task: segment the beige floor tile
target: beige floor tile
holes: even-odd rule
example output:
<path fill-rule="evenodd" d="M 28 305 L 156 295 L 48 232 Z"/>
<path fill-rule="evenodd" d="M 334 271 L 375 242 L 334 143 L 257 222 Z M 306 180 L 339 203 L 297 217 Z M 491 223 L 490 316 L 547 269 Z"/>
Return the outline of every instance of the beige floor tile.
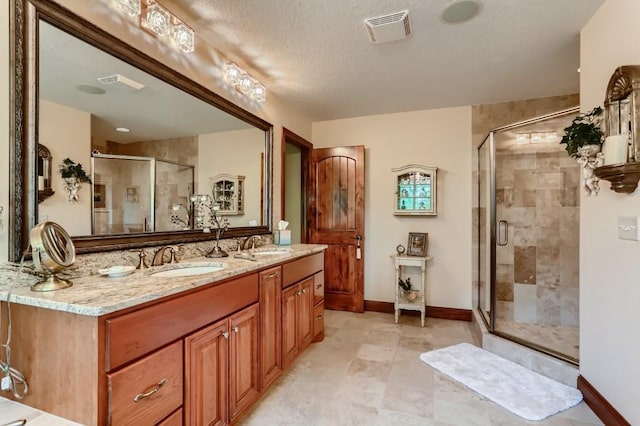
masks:
<path fill-rule="evenodd" d="M 425 327 L 420 327 L 420 317 L 401 315 L 399 324 L 395 324 L 393 315 L 369 312 L 359 314 L 327 310 L 325 314 L 325 341 L 311 345 L 265 393 L 263 397 L 238 423 L 244 425 L 277 426 L 355 425 L 359 426 L 430 425 L 448 426 L 467 425 L 528 425 L 589 426 L 602 424 L 584 402 L 579 405 L 540 422 L 528 422 L 514 415 L 419 360 L 419 353 L 464 342 L 473 343 L 470 323 L 429 318 Z"/>

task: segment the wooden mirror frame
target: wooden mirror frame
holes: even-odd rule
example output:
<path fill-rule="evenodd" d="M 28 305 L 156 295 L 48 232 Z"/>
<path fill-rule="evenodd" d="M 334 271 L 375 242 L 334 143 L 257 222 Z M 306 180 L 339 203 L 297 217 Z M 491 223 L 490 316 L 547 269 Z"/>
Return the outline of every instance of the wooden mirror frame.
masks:
<path fill-rule="evenodd" d="M 10 122 L 10 140 L 16 142 L 10 144 L 10 184 L 11 193 L 9 218 L 9 260 L 17 262 L 29 248 L 29 232 L 38 222 L 37 213 L 38 89 L 37 78 L 38 21 L 43 20 L 96 47 L 174 86 L 183 91 L 248 123 L 265 132 L 265 151 L 262 198 L 263 226 L 231 228 L 224 234 L 225 238 L 272 233 L 273 125 L 247 111 L 155 59 L 129 45 L 58 4 L 48 0 L 17 0 L 10 2 L 10 63 L 14 65 L 10 71 L 10 116 L 15 117 Z M 116 235 L 73 237 L 77 253 L 86 253 L 213 240 L 213 235 L 197 230 Z"/>

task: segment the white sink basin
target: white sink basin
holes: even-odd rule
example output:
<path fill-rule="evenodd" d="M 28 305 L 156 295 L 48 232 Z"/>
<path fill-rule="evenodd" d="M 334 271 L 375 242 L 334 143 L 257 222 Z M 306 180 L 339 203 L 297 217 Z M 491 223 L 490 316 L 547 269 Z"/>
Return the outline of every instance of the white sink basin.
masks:
<path fill-rule="evenodd" d="M 164 271 L 153 272 L 149 275 L 156 277 L 181 277 L 198 275 L 216 272 L 223 270 L 225 266 L 221 264 L 205 263 L 196 264 L 198 263 L 180 265 L 173 269 L 164 270 Z"/>

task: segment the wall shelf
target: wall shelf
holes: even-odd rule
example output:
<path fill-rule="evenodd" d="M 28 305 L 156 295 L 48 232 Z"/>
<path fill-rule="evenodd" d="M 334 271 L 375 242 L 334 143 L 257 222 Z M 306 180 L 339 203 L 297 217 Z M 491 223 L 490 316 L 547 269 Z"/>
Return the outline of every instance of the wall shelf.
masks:
<path fill-rule="evenodd" d="M 611 182 L 611 190 L 612 190 L 618 193 L 631 193 L 635 191 L 638 185 L 638 181 L 640 180 L 640 162 L 632 162 L 630 163 L 609 165 L 596 168 L 594 172 L 597 178 Z"/>

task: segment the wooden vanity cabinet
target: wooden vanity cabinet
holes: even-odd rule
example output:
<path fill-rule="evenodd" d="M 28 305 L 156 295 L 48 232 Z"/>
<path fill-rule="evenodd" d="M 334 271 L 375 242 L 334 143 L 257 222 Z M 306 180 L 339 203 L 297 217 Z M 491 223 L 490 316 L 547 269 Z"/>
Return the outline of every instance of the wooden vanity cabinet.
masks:
<path fill-rule="evenodd" d="M 324 338 L 324 270 L 315 274 L 314 275 L 314 293 L 313 302 L 314 306 L 313 317 L 313 342 L 321 342 Z"/>
<path fill-rule="evenodd" d="M 259 394 L 258 373 L 258 303 L 251 306 L 185 338 L 185 425 L 226 425 L 256 400 Z"/>
<path fill-rule="evenodd" d="M 11 306 L 15 329 L 12 345 L 16 367 L 27 375 L 29 393 L 22 402 L 42 410 L 87 425 L 154 424 L 165 426 L 236 423 L 261 394 L 322 330 L 321 314 L 324 255 L 318 252 L 257 271 L 99 317 L 77 314 L 16 303 Z M 41 354 L 29 358 L 23 354 Z"/>
<path fill-rule="evenodd" d="M 280 265 L 263 271 L 259 273 L 259 278 L 260 322 L 260 380 L 262 389 L 266 389 L 282 372 L 282 345 L 281 341 L 282 315 L 282 269 Z"/>

